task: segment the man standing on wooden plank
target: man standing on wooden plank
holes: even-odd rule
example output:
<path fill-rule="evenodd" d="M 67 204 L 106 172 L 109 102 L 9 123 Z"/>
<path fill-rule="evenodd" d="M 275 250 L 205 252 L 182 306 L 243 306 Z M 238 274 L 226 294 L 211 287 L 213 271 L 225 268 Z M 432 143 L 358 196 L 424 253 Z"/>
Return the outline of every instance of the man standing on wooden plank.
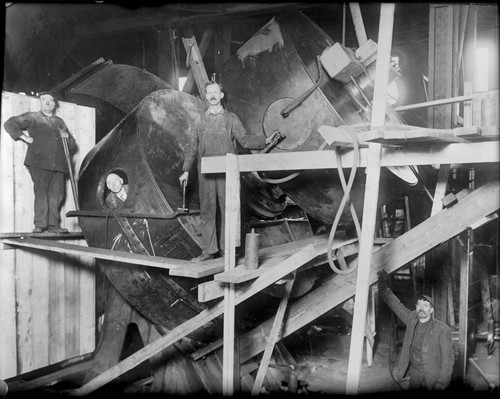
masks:
<path fill-rule="evenodd" d="M 67 140 L 69 150 L 73 152 L 76 148 L 76 143 L 63 120 L 55 114 L 59 104 L 55 95 L 48 92 L 42 92 L 39 96 L 41 110 L 37 112 L 28 112 L 10 118 L 4 123 L 4 127 L 14 140 L 21 140 L 27 143 L 28 147 L 24 164 L 28 169 L 34 185 L 34 226 L 33 233 L 41 233 L 48 229 L 49 233 L 66 234 L 68 230 L 59 226 L 60 222 L 59 208 L 64 196 L 64 173 L 68 172 L 68 164 L 64 151 L 63 140 Z"/>
<path fill-rule="evenodd" d="M 221 243 L 225 242 L 223 238 L 225 221 L 225 174 L 209 174 L 205 175 L 201 173 L 201 157 L 223 156 L 228 153 L 236 154 L 236 142 L 246 149 L 262 149 L 268 144 L 272 142 L 279 133 L 275 133 L 270 137 L 248 135 L 237 115 L 224 109 L 221 102 L 224 96 L 221 85 L 215 82 L 206 82 L 205 87 L 205 96 L 209 105 L 207 111 L 200 114 L 193 124 L 183 166 L 184 173 L 179 177 L 181 185 L 187 184 L 190 170 L 197 155 L 198 157 L 199 187 L 200 205 L 202 224 L 202 254 L 196 258 L 192 259 L 192 263 L 203 262 L 214 258 L 218 251 L 216 221 L 217 199 L 221 212 L 222 225 L 221 230 Z"/>
<path fill-rule="evenodd" d="M 434 310 L 432 298 L 426 295 L 422 295 L 417 299 L 416 310 L 411 311 L 404 306 L 388 287 L 388 274 L 384 271 L 380 271 L 378 280 L 379 286 L 379 295 L 389 307 L 400 319 L 406 325 L 406 329 L 395 375 L 398 380 L 403 378 L 409 366 L 409 389 L 445 390 L 449 385 L 451 380 L 455 358 L 452 341 L 451 330 L 446 324 L 432 317 Z"/>

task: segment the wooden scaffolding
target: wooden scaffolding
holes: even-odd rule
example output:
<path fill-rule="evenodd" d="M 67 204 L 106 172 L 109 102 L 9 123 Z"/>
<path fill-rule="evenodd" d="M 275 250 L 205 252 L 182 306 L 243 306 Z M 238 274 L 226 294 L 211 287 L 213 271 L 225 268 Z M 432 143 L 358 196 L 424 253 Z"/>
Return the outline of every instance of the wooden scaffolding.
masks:
<path fill-rule="evenodd" d="M 235 248 L 241 244 L 240 229 L 240 173 L 258 171 L 278 171 L 337 168 L 339 163 L 334 150 L 246 155 L 231 155 L 202 159 L 202 173 L 226 173 L 226 255 L 223 261 L 218 258 L 199 267 L 179 260 L 146 256 L 101 249 L 96 249 L 32 238 L 2 238 L 3 246 L 35 248 L 167 269 L 171 275 L 198 278 L 213 275 L 214 280 L 198 285 L 198 297 L 201 302 L 223 298 L 214 305 L 119 362 L 71 393 L 76 396 L 89 394 L 159 353 L 203 325 L 224 314 L 223 339 L 192 356 L 201 356 L 223 345 L 222 393 L 228 397 L 240 390 L 240 364 L 263 352 L 263 356 L 251 393 L 259 393 L 272 351 L 279 341 L 354 296 L 355 301 L 346 393 L 357 394 L 365 335 L 369 338 L 370 329 L 366 328 L 370 286 L 377 282 L 377 271 L 394 272 L 438 245 L 469 229 L 473 229 L 495 218 L 500 207 L 499 182 L 494 180 L 472 191 L 461 192 L 450 205 L 442 210 L 449 170 L 458 165 L 499 162 L 498 145 L 498 127 L 483 129 L 481 125 L 470 124 L 462 129 L 434 129 L 385 124 L 385 103 L 394 10 L 394 4 L 383 4 L 381 10 L 378 56 L 371 124 L 359 140 L 365 145 L 359 151 L 359 167 L 366 167 L 367 179 L 360 240 L 334 240 L 333 248 L 352 248 L 359 253 L 357 271 L 344 275 L 332 275 L 322 285 L 289 306 L 288 297 L 296 271 L 325 264 L 328 239 L 322 236 L 261 250 L 259 254 L 260 267 L 256 270 L 246 270 L 243 262 L 237 263 Z M 381 167 L 395 167 L 408 165 L 441 165 L 431 217 L 395 239 L 380 246 L 374 236 Z M 286 281 L 286 289 L 275 317 L 239 337 L 235 337 L 235 306 L 280 280 Z M 477 96 L 448 99 L 434 104 L 430 102 L 419 106 L 429 107 L 457 102 L 475 103 Z M 326 126 L 321 129 L 335 141 L 344 142 L 338 129 Z M 341 165 L 352 165 L 354 150 L 347 149 L 340 157 Z M 460 340 L 463 352 L 468 330 L 461 325 Z M 411 145 L 415 140 L 427 143 L 423 148 Z"/>

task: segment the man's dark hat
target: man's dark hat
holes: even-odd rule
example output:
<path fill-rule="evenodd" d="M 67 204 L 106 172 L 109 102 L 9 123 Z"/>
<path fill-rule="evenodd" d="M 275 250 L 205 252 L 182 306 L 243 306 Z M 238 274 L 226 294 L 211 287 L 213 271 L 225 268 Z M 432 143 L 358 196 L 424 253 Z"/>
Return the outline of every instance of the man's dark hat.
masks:
<path fill-rule="evenodd" d="M 431 305 L 434 306 L 433 300 L 432 297 L 431 297 L 427 295 L 421 295 L 417 298 L 417 302 L 419 300 L 424 300 L 430 302 Z"/>
<path fill-rule="evenodd" d="M 59 100 L 57 96 L 57 95 L 52 92 L 47 91 L 43 91 L 38 94 L 38 98 L 39 98 L 44 95 L 49 95 L 53 97 L 54 99 L 54 100 L 58 101 Z"/>

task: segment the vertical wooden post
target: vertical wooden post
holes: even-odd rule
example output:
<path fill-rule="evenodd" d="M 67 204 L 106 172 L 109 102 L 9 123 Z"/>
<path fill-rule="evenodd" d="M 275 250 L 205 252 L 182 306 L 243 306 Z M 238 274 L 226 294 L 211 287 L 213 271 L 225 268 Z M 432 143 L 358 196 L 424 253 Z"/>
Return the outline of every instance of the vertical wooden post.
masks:
<path fill-rule="evenodd" d="M 465 239 L 463 244 L 456 241 L 454 242 L 455 246 L 458 250 L 460 266 L 460 291 L 459 314 L 459 337 L 458 372 L 461 379 L 465 382 L 467 363 L 467 359 L 468 315 L 469 283 L 470 264 L 469 231 L 468 231 L 459 236 Z"/>
<path fill-rule="evenodd" d="M 448 296 L 447 299 L 448 307 L 447 305 L 448 314 L 447 318 L 449 326 L 454 329 L 456 327 L 456 323 L 454 310 L 453 289 L 452 268 L 447 269 L 451 272 L 446 275 L 447 287 L 447 292 Z"/>
<path fill-rule="evenodd" d="M 277 311 L 264 353 L 254 383 L 251 393 L 254 396 L 259 394 L 263 383 L 274 348 L 279 339 L 281 333 L 290 294 L 295 280 L 296 272 L 294 272 L 292 277 L 286 284 L 284 293 Z"/>
<path fill-rule="evenodd" d="M 435 190 L 431 212 L 431 216 L 433 216 L 437 213 L 442 210 L 442 199 L 446 194 L 448 178 L 449 177 L 450 165 L 446 164 L 447 165 L 440 165 L 440 168 L 438 172 L 438 177 Z"/>
<path fill-rule="evenodd" d="M 359 382 L 368 299 L 370 266 L 378 205 L 378 198 L 380 175 L 381 145 L 373 143 L 369 145 L 369 154 L 363 210 L 363 223 L 360 241 L 359 264 L 357 274 L 354 315 L 347 377 L 346 394 L 357 394 Z M 382 3 L 381 7 L 379 29 L 378 48 L 371 127 L 373 129 L 384 125 L 385 119 L 386 90 L 388 83 L 395 3 Z"/>
<path fill-rule="evenodd" d="M 239 169 L 237 156 L 233 154 L 226 154 L 226 179 L 225 238 L 225 255 L 224 260 L 225 272 L 235 268 L 235 248 L 240 244 L 240 188 Z M 235 284 L 230 283 L 225 285 L 224 290 L 224 314 L 223 337 L 223 358 L 222 391 L 223 395 L 230 396 L 234 395 L 236 377 L 238 373 L 235 373 L 235 308 L 236 304 L 235 293 Z"/>
<path fill-rule="evenodd" d="M 463 53 L 464 80 L 471 83 L 471 93 L 474 93 L 476 88 L 476 60 L 477 38 L 477 5 L 470 5 L 469 10 L 465 33 Z"/>
<path fill-rule="evenodd" d="M 459 90 L 459 63 L 458 54 L 459 50 L 458 45 L 459 41 L 460 15 L 460 5 L 453 5 L 452 27 L 452 67 L 451 92 L 451 96 L 458 96 Z M 457 123 L 457 118 L 459 106 L 459 103 L 452 104 L 451 113 L 450 127 L 452 128 L 456 127 Z"/>
<path fill-rule="evenodd" d="M 430 6 L 429 33 L 429 100 L 434 100 L 451 97 L 452 93 L 453 61 L 453 17 L 454 5 L 439 4 Z M 451 128 L 452 103 L 428 108 L 428 128 L 440 128 L 447 129 Z"/>
<path fill-rule="evenodd" d="M 362 17 L 360 8 L 359 3 L 349 3 L 350 8 L 352 17 L 358 42 L 358 48 L 368 41 Z"/>
<path fill-rule="evenodd" d="M 473 118 L 472 117 L 472 101 L 466 101 L 465 103 L 464 101 L 463 119 L 463 123 L 464 127 L 471 127 Z M 472 83 L 470 82 L 464 82 L 464 95 L 468 95 L 472 94 Z"/>

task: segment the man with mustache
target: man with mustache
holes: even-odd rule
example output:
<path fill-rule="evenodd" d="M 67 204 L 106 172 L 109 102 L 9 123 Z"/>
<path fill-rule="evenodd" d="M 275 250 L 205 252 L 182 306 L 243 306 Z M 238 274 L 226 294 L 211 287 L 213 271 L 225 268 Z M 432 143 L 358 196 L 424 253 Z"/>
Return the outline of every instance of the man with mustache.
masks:
<path fill-rule="evenodd" d="M 77 146 L 74 138 L 70 133 L 64 121 L 55 114 L 60 104 L 55 94 L 48 92 L 41 92 L 39 96 L 41 110 L 37 112 L 28 112 L 9 118 L 4 124 L 5 131 L 15 140 L 23 140 L 28 146 L 24 163 L 30 173 L 34 187 L 34 226 L 33 233 L 42 233 L 48 229 L 48 233 L 65 234 L 69 231 L 59 226 L 60 220 L 59 210 L 65 193 L 65 173 L 69 171 L 62 141 L 66 139 L 69 151 L 74 152 Z"/>
<path fill-rule="evenodd" d="M 451 379 L 455 357 L 452 341 L 451 330 L 446 324 L 432 317 L 434 310 L 432 298 L 426 295 L 422 295 L 417 298 L 416 309 L 412 311 L 405 307 L 388 287 L 388 274 L 384 271 L 379 271 L 379 295 L 390 308 L 406 326 L 403 344 L 395 373 L 396 380 L 402 379 L 409 367 L 409 389 L 444 390 L 449 386 Z"/>
<path fill-rule="evenodd" d="M 179 178 L 181 185 L 187 184 L 190 170 L 197 155 L 198 158 L 198 170 L 200 205 L 202 224 L 202 255 L 192 259 L 193 263 L 203 262 L 214 258 L 219 250 L 217 239 L 216 219 L 217 199 L 221 212 L 221 246 L 224 242 L 225 208 L 225 174 L 201 174 L 201 161 L 202 157 L 223 156 L 229 153 L 236 154 L 236 142 L 246 149 L 262 149 L 274 140 L 277 133 L 268 138 L 264 136 L 249 136 L 237 115 L 224 109 L 221 102 L 224 96 L 221 85 L 215 82 L 206 82 L 205 87 L 205 96 L 208 102 L 208 109 L 197 117 L 191 128 L 190 140 L 186 151 L 182 174 Z"/>

